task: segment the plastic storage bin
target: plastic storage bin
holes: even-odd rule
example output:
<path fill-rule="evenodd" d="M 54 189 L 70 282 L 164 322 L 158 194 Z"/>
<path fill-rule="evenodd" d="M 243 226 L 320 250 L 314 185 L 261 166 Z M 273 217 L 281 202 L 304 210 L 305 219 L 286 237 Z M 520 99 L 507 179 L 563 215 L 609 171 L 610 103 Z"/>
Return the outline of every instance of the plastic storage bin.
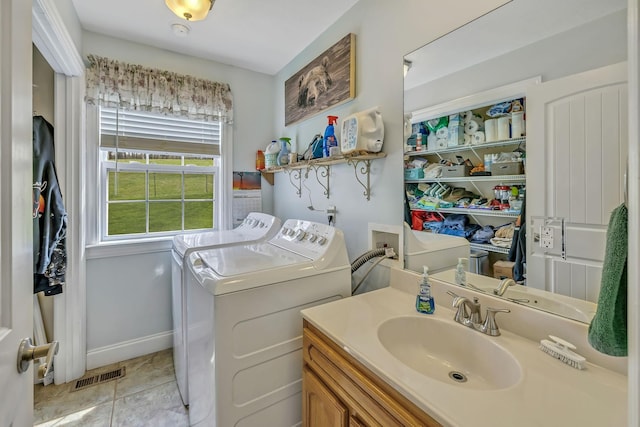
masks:
<path fill-rule="evenodd" d="M 492 163 L 491 168 L 492 175 L 520 175 L 524 173 L 523 162 L 519 161 L 513 162 L 506 162 Z"/>
<path fill-rule="evenodd" d="M 442 166 L 442 177 L 461 177 L 470 176 L 471 167 L 464 165 L 456 165 L 452 166 Z"/>
<path fill-rule="evenodd" d="M 409 169 L 405 169 L 404 174 L 405 180 L 409 180 L 422 179 L 424 178 L 424 170 L 421 168 L 411 168 Z"/>

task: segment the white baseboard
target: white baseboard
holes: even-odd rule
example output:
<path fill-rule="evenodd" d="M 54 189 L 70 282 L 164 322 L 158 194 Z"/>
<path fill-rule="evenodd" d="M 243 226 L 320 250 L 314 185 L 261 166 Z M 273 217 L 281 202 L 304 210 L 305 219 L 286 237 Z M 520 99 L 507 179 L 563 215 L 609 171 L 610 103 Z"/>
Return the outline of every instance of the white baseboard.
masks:
<path fill-rule="evenodd" d="M 141 356 L 173 347 L 173 331 L 168 331 L 156 334 L 95 349 L 87 351 L 87 370 L 89 370 Z"/>

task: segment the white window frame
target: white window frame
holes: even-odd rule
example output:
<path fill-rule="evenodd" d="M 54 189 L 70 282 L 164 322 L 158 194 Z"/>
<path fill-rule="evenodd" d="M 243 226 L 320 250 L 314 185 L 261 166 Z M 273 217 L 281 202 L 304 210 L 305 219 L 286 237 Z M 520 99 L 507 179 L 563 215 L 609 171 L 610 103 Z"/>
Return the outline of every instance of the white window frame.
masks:
<path fill-rule="evenodd" d="M 217 197 L 219 188 L 219 166 L 204 167 L 184 166 L 184 156 L 181 166 L 169 166 L 150 163 L 132 163 L 104 160 L 108 152 L 100 150 L 100 183 L 101 187 L 100 196 L 100 219 L 99 223 L 101 240 L 102 242 L 142 239 L 157 237 L 171 237 L 177 234 L 205 231 L 209 231 L 212 229 L 192 229 L 184 230 L 184 209 L 182 215 L 182 230 L 159 232 L 148 232 L 137 234 L 108 235 L 108 191 L 106 187 L 108 172 L 113 169 L 122 172 L 138 172 L 145 173 L 145 199 L 138 202 L 146 205 L 146 229 L 149 229 L 149 204 L 160 202 L 162 200 L 150 200 L 149 195 L 149 174 L 155 172 L 177 174 L 192 173 L 212 175 L 214 186 L 212 202 L 214 207 L 212 220 L 214 225 L 213 230 L 218 229 L 219 219 L 216 210 L 218 203 Z M 182 195 L 180 199 L 172 199 L 171 202 L 181 202 L 179 203 L 202 201 L 202 199 L 185 199 L 183 180 Z M 219 155 L 211 163 L 220 163 Z"/>
<path fill-rule="evenodd" d="M 103 240 L 100 226 L 103 216 L 100 198 L 104 184 L 101 175 L 99 156 L 100 126 L 99 107 L 94 105 L 87 105 L 86 125 L 87 143 L 86 157 L 88 166 L 85 191 L 86 197 L 86 259 L 95 259 L 116 256 L 124 256 L 170 250 L 173 236 L 151 236 L 126 239 Z M 217 171 L 215 203 L 214 207 L 217 220 L 214 224 L 221 230 L 229 228 L 232 222 L 232 158 L 233 125 L 222 121 L 221 125 L 219 166 Z"/>

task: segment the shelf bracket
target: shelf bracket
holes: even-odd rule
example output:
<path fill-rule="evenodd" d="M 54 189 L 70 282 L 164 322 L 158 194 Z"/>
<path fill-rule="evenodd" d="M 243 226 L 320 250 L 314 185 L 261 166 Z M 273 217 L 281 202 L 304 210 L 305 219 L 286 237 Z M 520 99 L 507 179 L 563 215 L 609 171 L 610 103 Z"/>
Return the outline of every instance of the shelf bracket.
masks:
<path fill-rule="evenodd" d="M 302 174 L 300 169 L 285 169 L 285 172 L 288 174 L 291 185 L 296 189 L 296 193 L 301 199 L 302 189 Z M 295 181 L 294 180 L 298 181 L 297 182 L 297 186 Z"/>
<path fill-rule="evenodd" d="M 329 200 L 330 196 L 330 165 L 311 165 L 310 168 L 312 168 L 316 174 L 316 178 L 319 184 L 324 190 L 324 194 Z M 307 170 L 307 176 L 308 174 L 308 168 Z"/>
<path fill-rule="evenodd" d="M 482 157 L 478 154 L 473 146 L 474 145 L 470 145 L 470 148 L 469 148 L 482 164 L 484 160 L 484 158 Z"/>
<path fill-rule="evenodd" d="M 355 177 L 358 182 L 365 190 L 363 194 L 369 202 L 370 198 L 370 169 L 371 159 L 350 159 L 346 162 L 354 167 Z M 360 175 L 366 176 L 366 184 L 361 180 L 358 174 L 358 168 L 360 163 L 364 163 L 359 170 Z"/>
<path fill-rule="evenodd" d="M 475 188 L 478 193 L 479 194 L 483 197 L 487 198 L 485 194 L 483 194 L 483 193 L 475 183 L 473 180 L 469 180 L 468 182 Z"/>

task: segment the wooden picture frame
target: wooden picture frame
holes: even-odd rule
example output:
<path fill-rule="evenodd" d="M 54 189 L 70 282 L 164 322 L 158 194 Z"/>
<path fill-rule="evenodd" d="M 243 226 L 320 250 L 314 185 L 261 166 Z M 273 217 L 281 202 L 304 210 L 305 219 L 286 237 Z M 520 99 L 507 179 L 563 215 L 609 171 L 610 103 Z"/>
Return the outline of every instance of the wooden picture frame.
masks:
<path fill-rule="evenodd" d="M 350 33 L 328 49 L 292 76 L 285 81 L 285 126 L 301 121 L 337 105 L 347 102 L 355 97 L 355 34 Z"/>

